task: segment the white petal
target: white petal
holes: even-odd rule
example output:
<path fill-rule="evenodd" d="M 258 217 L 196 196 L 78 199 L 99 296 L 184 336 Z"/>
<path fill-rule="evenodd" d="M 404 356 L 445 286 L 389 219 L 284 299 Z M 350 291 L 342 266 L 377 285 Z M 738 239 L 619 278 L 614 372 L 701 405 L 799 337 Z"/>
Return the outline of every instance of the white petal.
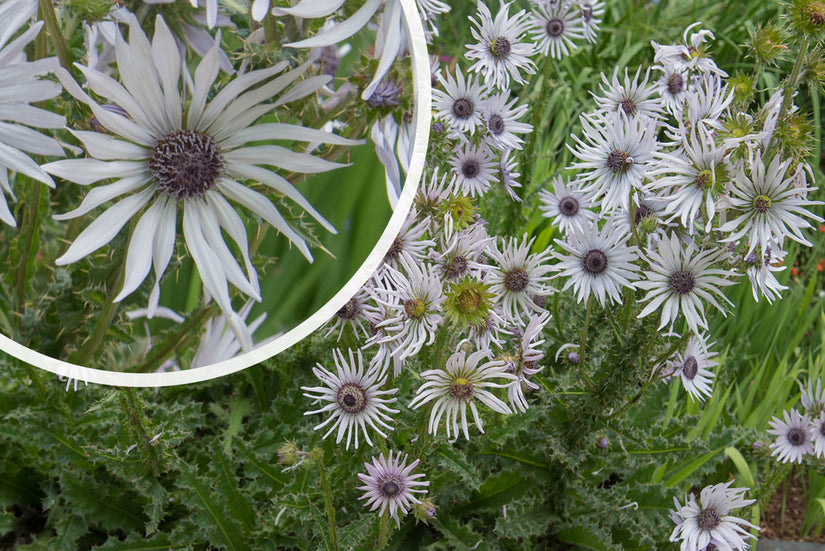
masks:
<path fill-rule="evenodd" d="M 107 178 L 120 178 L 140 176 L 148 172 L 146 163 L 133 161 L 114 161 L 108 162 L 90 158 L 86 159 L 72 159 L 57 161 L 43 165 L 42 169 L 51 174 L 80 185 L 88 185 Z"/>
<path fill-rule="evenodd" d="M 276 173 L 250 164 L 234 162 L 228 167 L 228 173 L 241 177 L 259 181 L 281 193 L 294 201 L 305 210 L 326 229 L 334 234 L 338 232 L 335 229 L 309 202 L 295 187 L 292 183 Z"/>
<path fill-rule="evenodd" d="M 33 106 L 20 103 L 14 104 L 0 104 L 0 119 L 11 122 L 16 122 L 30 126 L 40 128 L 61 128 L 66 125 L 65 117 Z"/>
<path fill-rule="evenodd" d="M 154 235 L 159 224 L 163 209 L 161 203 L 157 201 L 150 206 L 137 223 L 130 238 L 125 267 L 125 278 L 122 289 L 113 302 L 119 302 L 138 288 L 145 279 L 149 272 L 152 265 L 152 259 L 153 249 L 151 245 L 154 239 Z"/>
<path fill-rule="evenodd" d="M 0 167 L 6 167 L 23 174 L 52 187 L 56 187 L 51 177 L 29 157 L 15 148 L 0 143 Z"/>
<path fill-rule="evenodd" d="M 269 10 L 270 2 L 269 0 L 254 0 L 251 11 L 253 20 L 258 21 L 262 21 L 266 16 Z"/>
<path fill-rule="evenodd" d="M 330 29 L 310 38 L 297 42 L 286 44 L 287 47 L 302 48 L 309 48 L 333 45 L 350 37 L 367 24 L 380 5 L 381 0 L 367 0 L 359 10 L 349 18 L 342 22 L 338 23 Z"/>
<path fill-rule="evenodd" d="M 209 247 L 202 232 L 200 216 L 198 211 L 194 206 L 194 201 L 186 201 L 184 204 L 183 225 L 184 238 L 188 249 L 198 269 L 204 288 L 213 297 L 224 312 L 231 312 L 231 301 L 229 296 L 227 280 L 219 258 Z"/>
<path fill-rule="evenodd" d="M 147 159 L 150 155 L 150 151 L 145 147 L 129 142 L 117 139 L 99 132 L 83 131 L 70 130 L 83 144 L 90 157 L 102 160 L 138 160 Z"/>
<path fill-rule="evenodd" d="M 284 8 L 278 7 L 272 9 L 273 15 L 291 15 L 296 17 L 308 19 L 324 17 L 336 11 L 343 5 L 345 0 L 300 0 L 297 4 L 291 7 Z"/>
<path fill-rule="evenodd" d="M 139 189 L 147 183 L 147 179 L 142 176 L 133 176 L 121 179 L 114 183 L 93 188 L 84 198 L 80 205 L 75 209 L 66 213 L 53 215 L 53 219 L 61 221 L 76 218 L 85 214 L 104 203 L 124 194 L 133 192 Z"/>
<path fill-rule="evenodd" d="M 148 309 L 153 316 L 158 304 L 160 291 L 160 280 L 168 265 L 174 250 L 176 234 L 177 201 L 167 197 L 162 197 L 157 200 L 162 210 L 159 217 L 159 225 L 154 235 L 153 250 L 153 261 L 155 277 L 155 282 L 150 297 Z"/>
<path fill-rule="evenodd" d="M 288 140 L 352 146 L 364 144 L 365 140 L 353 140 L 325 131 L 293 124 L 279 123 L 266 123 L 249 127 L 238 132 L 222 142 L 221 146 L 226 149 L 234 148 L 249 142 L 279 139 Z"/>
<path fill-rule="evenodd" d="M 19 125 L 0 122 L 0 140 L 13 148 L 31 153 L 50 156 L 63 157 L 64 153 L 58 141 L 35 130 Z"/>
<path fill-rule="evenodd" d="M 77 261 L 98 249 L 112 240 L 133 215 L 137 213 L 152 197 L 154 190 L 147 189 L 120 201 L 108 209 L 86 227 L 62 256 L 54 262 L 58 265 L 66 265 Z"/>
<path fill-rule="evenodd" d="M 312 256 L 305 242 L 287 223 L 272 203 L 264 196 L 232 180 L 222 179 L 218 184 L 219 189 L 227 197 L 241 204 L 264 219 L 278 231 L 285 235 L 299 250 L 309 262 L 312 262 Z"/>
<path fill-rule="evenodd" d="M 182 108 L 178 83 L 181 71 L 181 59 L 177 44 L 162 17 L 159 14 L 156 18 L 155 29 L 151 47 L 152 56 L 157 67 L 163 91 L 164 103 L 168 120 L 173 128 L 180 128 L 182 118 Z"/>
<path fill-rule="evenodd" d="M 261 164 L 278 167 L 291 171 L 305 173 L 315 173 L 324 172 L 349 165 L 328 161 L 308 154 L 295 152 L 282 146 L 268 145 L 264 146 L 251 146 L 225 153 L 224 157 L 230 164 L 235 161 L 253 164 Z"/>
<path fill-rule="evenodd" d="M 216 41 L 210 51 L 205 55 L 196 69 L 194 80 L 195 84 L 187 118 L 187 127 L 191 129 L 199 127 L 200 120 L 204 110 L 208 93 L 219 71 L 219 60 L 218 56 L 219 48 L 219 42 Z"/>

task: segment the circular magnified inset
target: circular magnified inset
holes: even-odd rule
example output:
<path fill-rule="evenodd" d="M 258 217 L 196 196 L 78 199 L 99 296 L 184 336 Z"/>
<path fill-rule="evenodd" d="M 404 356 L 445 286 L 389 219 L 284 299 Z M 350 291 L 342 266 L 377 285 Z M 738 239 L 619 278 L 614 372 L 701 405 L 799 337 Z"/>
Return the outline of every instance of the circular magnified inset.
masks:
<path fill-rule="evenodd" d="M 76 381 L 123 386 L 168 386 L 207 380 L 247 368 L 287 349 L 338 314 L 383 260 L 410 209 L 423 168 L 430 123 L 430 69 L 421 21 L 413 0 L 349 2 L 317 13 L 303 5 L 271 9 L 256 1 L 250 13 L 222 13 L 214 7 L 192 8 L 187 3 L 118 5 L 103 20 L 85 29 L 86 56 L 74 64 L 62 44 L 38 45 L 35 56 L 26 59 L 22 49 L 35 39 L 43 24 L 34 20 L 37 2 L 6 0 L 19 15 L 0 22 L 0 61 L 28 76 L 5 106 L 18 108 L 18 115 L 0 115 L 11 139 L 0 158 L 0 182 L 10 208 L 1 208 L 5 295 L 0 312 L 0 349 L 28 363 Z"/>

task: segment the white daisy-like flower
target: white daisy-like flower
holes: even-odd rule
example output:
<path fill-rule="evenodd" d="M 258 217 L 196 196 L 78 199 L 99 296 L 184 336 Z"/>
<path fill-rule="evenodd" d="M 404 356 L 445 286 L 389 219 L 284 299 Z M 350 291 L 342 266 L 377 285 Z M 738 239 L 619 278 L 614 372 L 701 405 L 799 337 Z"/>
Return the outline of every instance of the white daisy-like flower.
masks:
<path fill-rule="evenodd" d="M 682 111 L 686 114 L 687 123 L 692 127 L 702 126 L 711 132 L 715 130 L 721 130 L 723 126 L 722 122 L 733 99 L 734 91 L 729 89 L 719 76 L 713 75 L 707 75 L 696 79 L 685 93 L 686 101 L 686 111 Z"/>
<path fill-rule="evenodd" d="M 776 455 L 778 460 L 784 463 L 789 461 L 801 464 L 803 457 L 807 454 L 814 454 L 811 430 L 811 420 L 807 414 L 801 415 L 796 409 L 792 409 L 789 414 L 788 410 L 783 411 L 784 421 L 776 417 L 771 418 L 770 425 L 771 429 L 766 432 L 771 435 L 776 436 L 776 441 L 769 446 L 773 451 L 771 455 Z"/>
<path fill-rule="evenodd" d="M 673 358 L 668 361 L 665 367 L 665 372 L 669 372 L 674 376 L 679 376 L 685 389 L 694 401 L 702 402 L 712 395 L 711 383 L 715 375 L 709 368 L 718 365 L 718 361 L 710 359 L 718 354 L 708 349 L 715 343 L 707 343 L 705 335 L 695 334 L 690 337 L 683 353 L 678 351 Z"/>
<path fill-rule="evenodd" d="M 425 216 L 422 220 L 418 220 L 418 212 L 416 208 L 412 208 L 408 214 L 398 234 L 393 241 L 384 257 L 384 264 L 398 269 L 400 260 L 404 258 L 412 262 L 422 262 L 426 256 L 427 250 L 436 245 L 433 240 L 424 238 L 430 228 L 430 218 Z"/>
<path fill-rule="evenodd" d="M 478 223 L 462 231 L 455 231 L 451 228 L 447 228 L 441 235 L 440 246 L 440 251 L 431 250 L 430 257 L 438 272 L 445 280 L 454 282 L 467 275 L 474 275 L 480 279 L 491 267 L 479 261 L 488 246 L 494 239 L 489 237 L 484 226 Z"/>
<path fill-rule="evenodd" d="M 677 119 L 681 119 L 686 99 L 686 93 L 691 85 L 690 78 L 686 72 L 678 70 L 673 67 L 661 66 L 654 66 L 653 68 L 662 72 L 662 76 L 655 83 L 659 96 L 666 110 Z"/>
<path fill-rule="evenodd" d="M 329 323 L 330 327 L 324 337 L 327 337 L 337 330 L 336 340 L 340 341 L 345 327 L 349 326 L 353 334 L 358 338 L 362 333 L 365 338 L 369 338 L 370 334 L 364 326 L 364 321 L 369 325 L 370 318 L 364 308 L 370 297 L 367 287 L 363 287 L 339 309 Z"/>
<path fill-rule="evenodd" d="M 411 474 L 421 461 L 417 459 L 407 466 L 407 454 L 402 459 L 400 452 L 394 456 L 391 450 L 388 459 L 384 457 L 383 453 L 377 458 L 373 456 L 372 463 L 364 462 L 368 474 L 358 473 L 358 477 L 365 485 L 356 488 L 366 493 L 358 499 L 366 499 L 364 506 L 370 506 L 370 512 L 380 508 L 378 516 L 382 516 L 388 509 L 390 517 L 394 519 L 400 528 L 400 522 L 399 511 L 402 516 L 407 514 L 412 505 L 421 503 L 415 495 L 428 491 L 419 487 L 430 485 L 428 481 L 418 480 L 426 475 L 421 473 Z"/>
<path fill-rule="evenodd" d="M 459 435 L 459 417 L 464 437 L 469 440 L 467 413 L 468 406 L 472 413 L 475 424 L 481 433 L 484 433 L 476 402 L 480 402 L 498 413 L 507 414 L 513 413 L 508 405 L 486 389 L 507 387 L 507 383 L 495 383 L 491 379 L 503 379 L 507 381 L 517 378 L 513 375 L 506 373 L 504 361 L 488 361 L 480 365 L 491 353 L 487 350 L 481 350 L 468 355 L 461 349 L 449 357 L 443 368 L 424 371 L 421 375 L 425 380 L 410 405 L 411 409 L 416 409 L 426 403 L 435 400 L 430 416 L 428 430 L 430 434 L 436 435 L 442 416 L 446 413 L 446 427 L 448 440 Z"/>
<path fill-rule="evenodd" d="M 367 425 L 383 438 L 387 438 L 385 431 L 393 431 L 391 415 L 399 412 L 386 405 L 395 402 L 397 398 L 389 398 L 399 389 L 380 390 L 386 381 L 386 376 L 373 369 L 364 370 L 362 352 L 357 350 L 357 358 L 352 349 L 348 351 L 349 362 L 343 352 L 333 348 L 333 357 L 337 371 L 333 373 L 319 364 L 312 371 L 324 386 L 308 387 L 301 387 L 306 397 L 319 402 L 329 402 L 320 409 L 305 412 L 306 415 L 331 412 L 330 417 L 312 429 L 317 430 L 332 424 L 323 437 L 324 439 L 337 429 L 336 444 L 340 443 L 346 433 L 345 449 L 348 449 L 354 434 L 354 447 L 359 448 L 359 433 L 363 433 L 363 437 L 370 445 L 374 445 L 367 430 Z"/>
<path fill-rule="evenodd" d="M 378 324 L 387 334 L 376 341 L 391 343 L 402 361 L 418 353 L 424 345 L 429 345 L 434 342 L 436 330 L 442 319 L 442 306 L 444 299 L 441 282 L 432 266 L 409 261 L 407 257 L 400 257 L 400 267 L 404 273 L 387 266 L 385 286 L 376 288 L 374 294 L 375 301 L 389 309 L 386 319 Z"/>
<path fill-rule="evenodd" d="M 781 248 L 786 237 L 806 246 L 812 246 L 811 242 L 804 237 L 801 230 L 812 226 L 803 216 L 820 223 L 824 220 L 804 207 L 822 205 L 821 201 L 806 200 L 805 195 L 814 188 L 799 189 L 793 186 L 792 178 L 785 176 L 791 160 L 782 160 L 779 155 L 775 155 L 766 170 L 761 153 L 756 152 L 748 175 L 743 164 L 739 168 L 734 179 L 730 200 L 731 207 L 742 213 L 720 227 L 721 232 L 731 232 L 725 241 L 735 241 L 747 234 L 749 241 L 748 254 L 760 246 L 764 251 L 773 241 Z"/>
<path fill-rule="evenodd" d="M 565 1 L 559 2 L 537 2 L 531 16 L 532 36 L 538 45 L 538 51 L 555 59 L 561 59 L 578 47 L 572 39 L 584 39 L 584 15 L 589 12 L 583 7 L 581 12 L 574 3 Z M 590 13 L 592 22 L 592 9 Z"/>
<path fill-rule="evenodd" d="M 675 510 L 670 511 L 672 519 L 677 525 L 670 537 L 671 542 L 681 541 L 681 551 L 705 551 L 713 541 L 720 551 L 746 551 L 749 547 L 747 538 L 756 538 L 748 532 L 748 528 L 758 529 L 759 528 L 744 520 L 729 514 L 732 510 L 752 505 L 756 500 L 745 499 L 744 495 L 748 488 L 730 488 L 731 482 L 704 487 L 697 502 L 692 492 L 687 498 L 684 506 L 674 497 Z"/>
<path fill-rule="evenodd" d="M 817 378 L 815 387 L 813 379 L 809 379 L 807 388 L 803 387 L 800 382 L 800 388 L 801 394 L 800 401 L 807 414 L 811 417 L 818 417 L 820 412 L 825 411 L 825 389 L 822 384 L 822 380 Z"/>
<path fill-rule="evenodd" d="M 544 217 L 551 218 L 554 224 L 558 226 L 562 233 L 566 234 L 573 228 L 584 230 L 596 221 L 598 214 L 592 210 L 595 206 L 590 195 L 582 190 L 580 181 L 576 180 L 565 182 L 562 176 L 555 176 L 552 181 L 552 190 L 540 190 L 539 195 L 541 202 L 540 209 Z"/>
<path fill-rule="evenodd" d="M 670 323 L 671 327 L 681 312 L 684 316 L 691 331 L 699 334 L 699 328 L 708 329 L 703 300 L 707 301 L 725 315 L 724 309 L 714 295 L 733 305 L 722 292 L 721 288 L 736 283 L 727 278 L 731 273 L 722 269 L 712 267 L 725 253 L 724 249 L 699 250 L 693 241 L 684 245 L 674 231 L 670 237 L 664 237 L 658 240 L 655 249 L 651 248 L 647 251 L 650 262 L 650 270 L 645 272 L 646 279 L 633 283 L 638 288 L 648 290 L 647 295 L 641 301 L 650 301 L 637 317 L 642 318 L 661 308 L 661 329 Z"/>
<path fill-rule="evenodd" d="M 466 81 L 462 71 L 456 67 L 456 78 L 449 74 L 445 77 L 438 73 L 438 79 L 445 90 L 433 89 L 433 108 L 436 112 L 435 117 L 443 121 L 452 129 L 458 132 L 473 134 L 477 126 L 482 125 L 482 107 L 486 94 L 486 89 L 480 82 L 476 82 L 474 75 L 467 76 Z"/>
<path fill-rule="evenodd" d="M 690 31 L 701 24 L 701 22 L 695 22 L 685 29 L 683 36 L 684 44 L 674 45 L 661 45 L 654 41 L 650 41 L 655 51 L 654 59 L 656 63 L 682 71 L 706 73 L 714 73 L 722 77 L 726 77 L 727 73 L 720 69 L 708 55 L 705 44 L 706 40 L 716 38 L 712 32 L 704 29 L 691 34 L 688 39 Z"/>
<path fill-rule="evenodd" d="M 549 272 L 553 269 L 549 263 L 550 251 L 530 254 L 530 249 L 534 241 L 524 234 L 521 244 L 514 237 L 503 243 L 500 251 L 495 241 L 487 251 L 494 268 L 489 272 L 487 281 L 490 285 L 490 291 L 495 293 L 502 308 L 502 314 L 505 319 L 517 323 L 523 323 L 523 317 L 541 313 L 542 309 L 532 300 L 535 295 L 545 296 L 555 291 L 549 284 L 550 279 Z"/>
<path fill-rule="evenodd" d="M 658 145 L 656 138 L 656 122 L 652 119 L 627 117 L 623 111 L 609 113 L 603 116 L 583 114 L 580 117 L 586 142 L 573 135 L 577 148 L 570 147 L 571 152 L 580 160 L 570 167 L 584 170 L 577 176 L 584 182 L 590 182 L 586 188 L 604 196 L 602 203 L 603 211 L 611 211 L 617 207 L 628 208 L 631 190 L 641 188 Z"/>
<path fill-rule="evenodd" d="M 467 44 L 466 59 L 477 61 L 469 68 L 483 75 L 488 86 L 503 89 L 507 88 L 511 79 L 518 83 L 525 83 L 521 73 L 534 74 L 536 70 L 535 65 L 529 57 L 535 53 L 533 43 L 524 40 L 524 34 L 529 26 L 526 12 L 522 9 L 510 18 L 509 13 L 510 2 L 505 4 L 502 0 L 498 14 L 493 18 L 489 9 L 482 1 L 478 2 L 478 20 L 469 17 L 473 24 L 472 35 L 477 44 Z"/>
<path fill-rule="evenodd" d="M 540 315 L 531 317 L 526 327 L 522 330 L 518 328 L 510 332 L 518 338 L 516 353 L 512 356 L 503 356 L 506 372 L 515 375 L 516 379 L 507 385 L 508 404 L 514 409 L 523 413 L 530 409 L 524 393 L 525 389 L 538 390 L 540 386 L 529 379 L 544 368 L 539 362 L 543 359 L 544 355 L 540 348 L 545 341 L 542 337 L 542 332 L 550 317 L 549 312 L 545 312 Z"/>
<path fill-rule="evenodd" d="M 207 293 L 217 301 L 246 350 L 252 343 L 230 302 L 229 283 L 250 297 L 260 301 L 258 278 L 250 258 L 245 225 L 227 198 L 244 206 L 280 231 L 311 261 L 311 255 L 304 239 L 293 229 L 266 196 L 237 181 L 251 179 L 289 198 L 331 232 L 335 230 L 287 179 L 259 164 L 305 173 L 323 172 L 341 165 L 275 145 L 247 145 L 275 138 L 349 145 L 360 143 L 310 128 L 284 123 L 253 124 L 262 114 L 310 94 L 330 80 L 329 76 L 307 78 L 283 94 L 284 89 L 303 74 L 307 65 L 286 72 L 287 62 L 241 75 L 215 95 L 207 106 L 206 100 L 219 69 L 218 41 L 195 70 L 194 88 L 180 86 L 180 75 L 187 70 L 177 55 L 167 55 L 176 49 L 174 38 L 162 18 L 158 17 L 152 43 L 146 38 L 136 18 L 130 18 L 130 42 L 117 38 L 118 67 L 123 85 L 98 71 L 78 65 L 92 91 L 124 109 L 126 117 L 104 108 L 82 90 L 67 71 L 59 67 L 56 74 L 68 92 L 91 108 L 99 123 L 113 135 L 74 130 L 91 157 L 45 164 L 44 170 L 84 187 L 109 178 L 116 182 L 93 187 L 76 210 L 54 217 L 60 220 L 81 217 L 112 199 L 120 199 L 89 224 L 56 262 L 59 266 L 76 262 L 111 241 L 132 217 L 139 216 L 129 240 L 123 286 L 115 301 L 121 301 L 139 287 L 154 265 L 155 284 L 150 297 L 150 311 L 159 304 L 159 283 L 174 250 L 178 210 L 182 210 L 184 238 Z M 246 276 L 225 241 L 222 229 L 239 248 L 246 268 Z M 272 103 L 262 103 L 280 93 L 281 97 Z"/>
<path fill-rule="evenodd" d="M 772 304 L 774 300 L 781 297 L 780 292 L 789 288 L 780 283 L 774 274 L 788 269 L 783 262 L 787 253 L 775 247 L 768 247 L 763 254 L 759 254 L 759 250 L 752 252 L 745 257 L 744 261 L 748 267 L 746 272 L 752 287 L 753 296 L 755 301 L 759 302 L 759 296 L 763 295 Z"/>
<path fill-rule="evenodd" d="M 651 191 L 666 193 L 661 199 L 666 204 L 662 215 L 680 219 L 683 226 L 693 235 L 695 222 L 700 220 L 704 205 L 705 231 L 709 231 L 716 215 L 718 197 L 728 179 L 728 167 L 726 159 L 726 149 L 716 145 L 710 133 L 703 126 L 697 126 L 683 134 L 680 149 L 674 152 L 658 154 L 655 164 L 648 174 L 652 181 L 646 188 Z"/>
<path fill-rule="evenodd" d="M 583 37 L 590 43 L 595 43 L 605 11 L 605 2 L 601 0 L 594 1 L 590 0 L 578 0 L 576 3 L 581 19 Z"/>
<path fill-rule="evenodd" d="M 455 189 L 460 189 L 463 195 L 473 197 L 486 193 L 495 177 L 496 164 L 491 151 L 485 142 L 475 146 L 465 141 L 463 145 L 449 161 L 453 168 L 454 179 L 452 184 Z"/>
<path fill-rule="evenodd" d="M 602 92 L 601 96 L 593 94 L 599 108 L 605 112 L 615 112 L 621 110 L 629 117 L 646 117 L 656 119 L 661 117 L 662 106 L 658 98 L 655 98 L 656 84 L 648 84 L 650 69 L 646 70 L 643 80 L 639 82 L 641 68 L 638 68 L 632 80 L 630 79 L 627 68 L 625 68 L 624 79 L 620 82 L 618 75 L 618 68 L 615 68 L 612 78 L 608 80 L 606 75 L 602 73 L 602 82 L 599 86 Z"/>
<path fill-rule="evenodd" d="M 485 138 L 490 145 L 502 150 L 522 149 L 523 139 L 516 134 L 526 134 L 533 130 L 532 125 L 517 121 L 526 114 L 528 109 L 527 104 L 513 108 L 518 99 L 509 100 L 509 92 L 505 91 L 491 96 L 483 103 L 483 119 L 487 132 Z"/>
<path fill-rule="evenodd" d="M 56 58 L 41 59 L 33 62 L 27 61 L 25 50 L 38 35 L 43 25 L 42 21 L 35 23 L 16 37 L 17 32 L 33 18 L 37 11 L 38 3 L 30 0 L 6 0 L 0 4 L 0 124 L 2 128 L 0 134 L 0 221 L 15 227 L 16 222 L 7 204 L 6 194 L 16 201 L 9 179 L 9 171 L 17 172 L 54 188 L 53 180 L 28 154 L 64 157 L 64 152 L 58 141 L 39 132 L 34 128 L 47 129 L 61 128 L 65 126 L 65 118 L 30 104 L 54 98 L 60 94 L 60 86 L 56 83 L 40 78 L 58 67 Z"/>
<path fill-rule="evenodd" d="M 810 427 L 811 436 L 814 447 L 814 455 L 818 458 L 825 454 L 825 411 L 822 411 L 819 415 L 812 420 Z"/>
<path fill-rule="evenodd" d="M 621 293 L 622 287 L 631 287 L 633 281 L 639 279 L 639 268 L 635 263 L 638 259 L 638 249 L 634 246 L 627 246 L 627 234 L 617 230 L 614 224 L 607 222 L 600 231 L 596 223 L 583 230 L 577 227 L 571 228 L 567 235 L 567 239 L 554 241 L 569 254 L 553 251 L 553 255 L 560 261 L 551 268 L 559 273 L 555 277 L 569 277 L 562 291 L 572 287 L 579 303 L 594 294 L 600 305 L 604 306 L 607 299 L 618 304 L 622 301 Z"/>

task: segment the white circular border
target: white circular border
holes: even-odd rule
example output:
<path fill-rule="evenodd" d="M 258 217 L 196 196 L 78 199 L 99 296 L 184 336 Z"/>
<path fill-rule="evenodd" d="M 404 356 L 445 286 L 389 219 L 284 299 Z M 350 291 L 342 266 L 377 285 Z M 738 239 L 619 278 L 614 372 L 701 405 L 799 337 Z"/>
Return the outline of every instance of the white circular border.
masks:
<path fill-rule="evenodd" d="M 389 222 L 378 242 L 362 265 L 343 287 L 324 305 L 306 320 L 276 340 L 232 359 L 198 368 L 162 373 L 127 373 L 95 369 L 59 360 L 28 348 L 0 333 L 0 350 L 27 363 L 58 375 L 81 381 L 121 387 L 149 387 L 172 386 L 205 381 L 240 371 L 275 356 L 303 339 L 333 317 L 364 284 L 380 264 L 400 229 L 411 207 L 424 167 L 431 123 L 431 82 L 429 61 L 424 32 L 414 0 L 400 0 L 411 43 L 413 77 L 416 84 L 415 99 L 415 136 L 409 168 L 403 189 Z"/>

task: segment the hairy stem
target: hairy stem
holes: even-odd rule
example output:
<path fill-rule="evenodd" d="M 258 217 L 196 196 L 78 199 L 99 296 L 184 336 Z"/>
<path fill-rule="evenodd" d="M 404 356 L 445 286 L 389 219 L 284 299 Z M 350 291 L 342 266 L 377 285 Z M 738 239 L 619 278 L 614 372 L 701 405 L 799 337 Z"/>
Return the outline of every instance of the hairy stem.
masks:
<path fill-rule="evenodd" d="M 338 546 L 335 519 L 335 511 L 333 507 L 331 490 L 327 478 L 325 468 L 323 462 L 323 457 L 318 462 L 319 470 L 324 493 L 325 507 L 328 519 L 329 533 L 333 551 L 338 551 Z"/>
<path fill-rule="evenodd" d="M 68 71 L 72 70 L 72 61 L 68 45 L 60 29 L 60 26 L 51 0 L 40 0 L 39 4 L 41 15 L 45 23 L 46 28 L 57 53 L 60 65 Z"/>
<path fill-rule="evenodd" d="M 801 43 L 797 57 L 791 74 L 784 88 L 783 95 L 783 100 L 778 118 L 781 121 L 792 105 L 793 97 L 793 93 L 796 89 L 801 70 L 802 64 L 807 53 L 808 47 L 808 40 L 807 36 L 803 34 Z"/>

